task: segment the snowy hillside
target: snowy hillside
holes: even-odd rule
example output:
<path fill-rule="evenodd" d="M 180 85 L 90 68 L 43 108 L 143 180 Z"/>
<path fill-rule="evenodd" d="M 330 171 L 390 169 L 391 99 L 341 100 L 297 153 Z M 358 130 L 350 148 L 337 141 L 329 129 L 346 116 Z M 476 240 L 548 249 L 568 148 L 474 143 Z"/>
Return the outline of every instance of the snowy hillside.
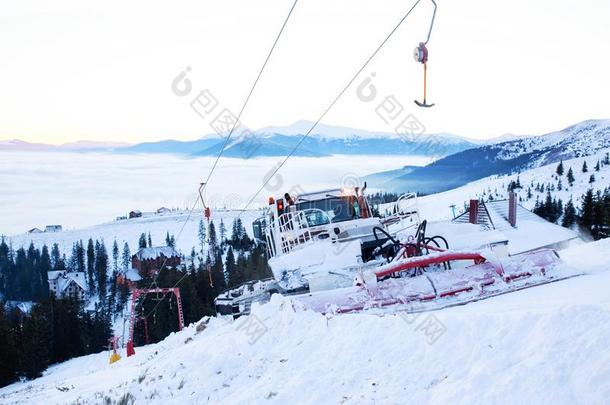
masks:
<path fill-rule="evenodd" d="M 164 245 L 167 232 L 176 237 L 176 248 L 185 255 L 189 255 L 194 246 L 197 251 L 199 222 L 203 217 L 203 213 L 199 208 L 189 218 L 188 211 L 180 211 L 163 214 L 152 214 L 139 218 L 120 220 L 81 229 L 50 233 L 23 234 L 10 237 L 9 240 L 15 249 L 26 246 L 33 242 L 37 248 L 45 244 L 50 247 L 54 242 L 58 244 L 61 252 L 69 257 L 73 243 L 82 240 L 86 243 L 89 238 L 102 239 L 110 247 L 115 238 L 120 247 L 127 241 L 133 254 L 137 250 L 139 237 L 143 233 L 150 234 L 154 246 Z M 252 232 L 250 224 L 258 215 L 258 211 L 231 211 L 215 210 L 212 217 L 218 234 L 221 219 L 224 223 L 229 233 L 234 219 L 240 216 L 248 233 Z M 179 233 L 184 225 L 182 235 L 178 238 Z"/>
<path fill-rule="evenodd" d="M 610 165 L 601 165 L 599 172 L 594 169 L 598 161 L 602 162 L 610 148 L 590 156 L 577 158 L 562 161 L 565 169 L 563 176 L 557 176 L 556 171 L 558 164 L 555 163 L 509 175 L 501 176 L 496 175 L 484 178 L 454 189 L 440 193 L 422 197 L 418 200 L 423 217 L 431 220 L 450 219 L 452 215 L 450 205 L 455 205 L 457 214 L 462 212 L 469 199 L 508 199 L 508 184 L 518 179 L 523 188 L 515 190 L 519 197 L 519 203 L 530 210 L 534 207 L 537 199 L 544 201 L 549 184 L 552 188 L 552 196 L 561 199 L 565 205 L 571 197 L 575 206 L 579 207 L 581 197 L 588 189 L 601 190 L 610 187 Z M 567 173 L 570 167 L 573 171 L 575 180 L 571 187 L 568 182 Z M 587 162 L 588 172 L 582 173 L 583 162 Z M 544 187 L 543 191 L 535 189 L 538 184 Z M 595 179 L 594 183 L 590 183 L 591 174 Z M 558 189 L 558 185 L 561 180 L 561 190 Z M 528 191 L 532 193 L 528 198 Z"/>
<path fill-rule="evenodd" d="M 610 120 L 588 120 L 556 132 L 490 145 L 473 148 L 451 155 L 420 168 L 416 168 L 409 172 L 396 175 L 395 171 L 374 174 L 380 188 L 404 191 L 408 190 L 423 193 L 432 193 L 448 190 L 487 176 L 508 174 L 565 160 L 593 155 L 610 148 Z M 384 182 L 378 181 L 383 178 Z"/>
<path fill-rule="evenodd" d="M 591 155 L 602 149 L 610 147 L 610 120 L 588 120 L 559 131 L 543 135 L 506 142 L 498 145 L 502 149 L 497 158 L 505 160 L 514 159 L 525 154 L 536 152 L 542 152 L 538 161 L 531 161 L 531 167 L 542 165 L 562 159 Z"/>
<path fill-rule="evenodd" d="M 0 388 L 0 402 L 4 404 L 55 403 L 62 404 L 132 403 L 232 404 L 241 403 L 453 403 L 476 404 L 503 403 L 604 404 L 610 396 L 610 299 L 607 293 L 610 277 L 606 259 L 610 253 L 610 239 L 573 247 L 561 253 L 567 263 L 588 274 L 582 276 L 462 306 L 418 315 L 390 314 L 383 317 L 359 314 L 327 317 L 313 312 L 295 312 L 288 301 L 277 296 L 267 305 L 253 307 L 254 314 L 236 321 L 212 318 L 204 329 L 193 325 L 155 345 L 136 348 L 136 355 L 109 366 L 107 352 L 75 359 L 52 367 L 39 379 Z M 432 334 L 427 326 L 433 320 L 443 333 Z"/>

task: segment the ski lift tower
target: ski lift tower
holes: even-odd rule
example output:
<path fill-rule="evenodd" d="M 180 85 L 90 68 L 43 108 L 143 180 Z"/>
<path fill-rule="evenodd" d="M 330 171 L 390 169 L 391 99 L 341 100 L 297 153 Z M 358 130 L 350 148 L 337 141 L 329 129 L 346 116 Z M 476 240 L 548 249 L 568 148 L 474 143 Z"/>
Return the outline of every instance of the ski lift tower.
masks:
<path fill-rule="evenodd" d="M 126 346 L 127 356 L 131 356 L 135 354 L 134 345 L 134 332 L 136 321 L 136 308 L 138 299 L 147 295 L 148 294 L 163 294 L 163 299 L 168 294 L 174 294 L 177 302 L 178 316 L 178 324 L 180 332 L 184 326 L 184 319 L 180 293 L 178 286 L 173 288 L 162 288 L 140 289 L 135 289 L 132 291 L 131 308 L 130 318 L 129 339 Z"/>

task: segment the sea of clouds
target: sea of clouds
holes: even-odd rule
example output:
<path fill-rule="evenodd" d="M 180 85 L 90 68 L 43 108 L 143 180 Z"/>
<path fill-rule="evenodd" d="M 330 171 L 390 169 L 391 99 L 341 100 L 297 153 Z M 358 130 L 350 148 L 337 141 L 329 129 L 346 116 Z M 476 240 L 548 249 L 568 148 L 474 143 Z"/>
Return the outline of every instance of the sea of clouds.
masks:
<path fill-rule="evenodd" d="M 199 183 L 205 179 L 213 163 L 214 158 L 187 158 L 171 155 L 129 155 L 97 153 L 1 152 L 0 157 L 0 234 L 10 235 L 22 233 L 34 227 L 42 228 L 49 224 L 61 224 L 66 230 L 110 221 L 119 216 L 125 215 L 131 210 L 154 211 L 160 207 L 181 208 L 191 207 L 198 195 Z M 269 187 L 260 194 L 252 207 L 261 206 L 268 197 L 297 189 L 309 191 L 339 187 L 343 184 L 349 186 L 358 181 L 358 177 L 375 172 L 397 168 L 406 165 L 424 165 L 429 159 L 423 157 L 371 156 L 336 156 L 325 158 L 291 158 L 269 183 Z M 212 206 L 234 208 L 242 208 L 254 193 L 262 186 L 264 178 L 283 158 L 268 158 L 241 159 L 221 158 L 205 194 L 206 201 Z"/>

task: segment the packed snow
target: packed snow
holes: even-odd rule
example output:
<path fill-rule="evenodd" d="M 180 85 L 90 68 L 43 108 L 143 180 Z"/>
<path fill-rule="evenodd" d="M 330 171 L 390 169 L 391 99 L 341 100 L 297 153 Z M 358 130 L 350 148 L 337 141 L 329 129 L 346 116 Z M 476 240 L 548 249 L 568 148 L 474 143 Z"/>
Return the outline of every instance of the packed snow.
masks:
<path fill-rule="evenodd" d="M 51 367 L 40 379 L 16 384 L 0 389 L 0 402 L 5 404 L 46 403 L 95 403 L 131 398 L 138 403 L 207 403 L 222 404 L 245 403 L 505 403 L 604 404 L 610 396 L 610 297 L 607 293 L 610 277 L 607 261 L 610 250 L 610 240 L 573 246 L 561 254 L 567 264 L 588 273 L 583 276 L 517 292 L 466 305 L 418 315 L 398 313 L 381 316 L 363 314 L 328 316 L 306 311 L 295 311 L 287 298 L 275 296 L 269 304 L 254 307 L 252 316 L 237 319 L 215 318 L 191 325 L 182 332 L 173 334 L 160 343 L 136 348 L 136 355 L 108 365 L 109 351 L 79 358 Z"/>

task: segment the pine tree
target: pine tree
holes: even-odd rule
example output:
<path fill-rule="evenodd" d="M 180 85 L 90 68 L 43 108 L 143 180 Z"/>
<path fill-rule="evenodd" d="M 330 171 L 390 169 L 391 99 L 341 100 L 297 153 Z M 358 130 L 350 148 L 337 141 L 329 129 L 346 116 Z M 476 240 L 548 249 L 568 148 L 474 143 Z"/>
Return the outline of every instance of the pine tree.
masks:
<path fill-rule="evenodd" d="M 558 197 L 557 201 L 554 201 L 554 213 L 552 222 L 556 223 L 560 219 L 563 214 L 563 204 L 562 200 Z"/>
<path fill-rule="evenodd" d="M 225 277 L 228 281 L 227 286 L 230 288 L 234 287 L 241 283 L 242 279 L 238 273 L 236 266 L 233 248 L 229 247 L 226 255 L 225 262 L 225 271 L 226 277 Z"/>
<path fill-rule="evenodd" d="M 218 294 L 227 288 L 227 286 L 224 271 L 224 267 L 222 261 L 222 257 L 218 249 L 215 255 L 213 262 L 211 266 L 212 279 L 215 293 Z"/>
<path fill-rule="evenodd" d="M 150 232 L 149 231 L 147 239 L 148 245 L 148 247 L 152 247 L 153 246 L 152 244 L 152 240 Z"/>
<path fill-rule="evenodd" d="M 95 271 L 97 279 L 98 285 L 97 284 L 99 298 L 102 303 L 106 303 L 107 283 L 108 257 L 105 245 L 104 245 L 103 241 L 101 242 L 96 241 L 96 245 L 95 248 L 96 252 L 95 263 Z"/>
<path fill-rule="evenodd" d="M 610 154 L 608 151 L 605 155 L 603 162 L 604 165 L 610 165 Z"/>
<path fill-rule="evenodd" d="M 203 256 L 204 243 L 205 245 L 206 237 L 206 231 L 205 224 L 202 218 L 201 218 L 199 222 L 198 233 L 198 237 L 200 244 L 200 248 L 201 248 L 200 252 Z"/>
<path fill-rule="evenodd" d="M 576 211 L 572 201 L 572 197 L 568 202 L 565 207 L 564 214 L 562 221 L 562 226 L 570 228 L 575 222 L 576 218 Z"/>
<path fill-rule="evenodd" d="M 557 190 L 560 191 L 563 189 L 563 185 L 561 179 L 559 179 L 558 182 L 557 186 Z"/>
<path fill-rule="evenodd" d="M 573 172 L 571 166 L 568 170 L 567 177 L 568 182 L 570 187 L 574 185 L 573 184 L 575 180 Z"/>
<path fill-rule="evenodd" d="M 142 248 L 146 248 L 147 246 L 147 242 L 145 233 L 142 233 L 140 236 L 138 243 L 138 247 L 141 249 Z"/>
<path fill-rule="evenodd" d="M 41 253 L 39 270 L 41 282 L 41 290 L 39 291 L 38 298 L 40 300 L 47 298 L 49 294 L 48 272 L 52 270 L 52 266 L 50 257 L 47 246 L 43 245 L 42 251 Z"/>
<path fill-rule="evenodd" d="M 610 195 L 608 189 L 606 189 L 603 196 L 601 191 L 598 190 L 594 201 L 593 220 L 592 234 L 595 239 L 598 239 L 610 237 Z"/>
<path fill-rule="evenodd" d="M 232 224 L 232 230 L 230 239 L 230 243 L 233 247 L 237 247 L 240 237 L 240 230 L 238 226 L 238 221 L 234 220 Z"/>
<path fill-rule="evenodd" d="M 223 220 L 221 217 L 220 227 L 219 225 L 220 240 L 220 244 L 223 245 L 226 239 L 226 228 Z"/>
<path fill-rule="evenodd" d="M 121 260 L 122 267 L 124 271 L 127 271 L 130 267 L 131 259 L 131 255 L 129 246 L 127 242 L 125 242 L 124 245 Z"/>
<path fill-rule="evenodd" d="M 208 231 L 208 241 L 210 248 L 214 251 L 217 247 L 217 242 L 215 228 L 213 221 L 212 220 L 209 224 Z"/>
<path fill-rule="evenodd" d="M 58 244 L 54 243 L 52 246 L 51 253 L 51 261 L 53 270 L 64 270 L 65 268 L 62 264 L 61 256 Z"/>
<path fill-rule="evenodd" d="M 600 170 L 600 161 L 598 160 L 594 168 L 596 172 L 599 172 Z"/>
<path fill-rule="evenodd" d="M 94 274 L 95 256 L 95 252 L 93 242 L 94 241 L 90 238 L 88 242 L 86 254 L 87 258 L 87 278 L 89 294 L 93 295 L 95 292 L 95 281 Z"/>
<path fill-rule="evenodd" d="M 29 274 L 27 255 L 25 249 L 21 248 L 16 251 L 14 269 L 14 273 L 9 276 L 9 283 L 7 287 L 7 291 L 13 299 L 20 300 L 29 300 L 31 297 L 31 282 Z"/>
<path fill-rule="evenodd" d="M 107 307 L 108 312 L 114 314 L 117 308 L 117 297 L 118 287 L 117 285 L 118 271 L 116 268 L 112 273 L 111 278 L 110 289 L 108 299 L 108 309 Z"/>
<path fill-rule="evenodd" d="M 547 193 L 544 205 L 544 218 L 552 222 L 553 214 L 553 208 L 554 206 L 552 198 L 550 191 L 547 191 Z"/>
<path fill-rule="evenodd" d="M 595 203 L 593 191 L 592 189 L 589 189 L 583 197 L 579 214 L 579 223 L 588 229 L 591 230 L 595 222 L 594 219 L 594 207 Z"/>
<path fill-rule="evenodd" d="M 117 274 L 119 267 L 119 249 L 117 241 L 116 242 L 116 238 L 113 243 L 112 251 L 113 267 L 113 272 Z"/>
<path fill-rule="evenodd" d="M 556 173 L 558 176 L 562 176 L 564 174 L 564 170 L 563 161 L 560 161 L 560 162 L 556 169 Z"/>
<path fill-rule="evenodd" d="M 78 245 L 76 242 L 72 244 L 72 247 L 70 259 L 67 264 L 68 264 L 67 269 L 70 272 L 76 272 L 77 264 L 77 251 Z"/>
<path fill-rule="evenodd" d="M 174 236 L 169 234 L 167 231 L 165 241 L 166 242 L 166 246 L 173 247 L 175 247 L 175 240 Z"/>
<path fill-rule="evenodd" d="M 583 173 L 587 173 L 588 171 L 588 169 L 586 161 L 583 161 L 582 171 Z"/>
<path fill-rule="evenodd" d="M 595 178 L 594 174 L 591 174 L 590 178 L 589 179 L 589 184 L 591 184 L 595 182 Z"/>
<path fill-rule="evenodd" d="M 0 237 L 0 295 L 5 293 L 6 289 L 6 285 L 8 281 L 8 276 L 10 272 L 13 265 L 12 260 L 9 259 L 9 248 L 5 241 L 4 237 Z"/>
<path fill-rule="evenodd" d="M 193 246 L 190 255 L 190 262 L 189 271 L 193 272 L 196 270 L 195 267 L 195 261 L 196 255 L 197 255 L 194 247 Z"/>
<path fill-rule="evenodd" d="M 42 281 L 41 276 L 39 271 L 40 265 L 40 257 L 41 255 L 39 250 L 35 248 L 34 244 L 30 242 L 27 252 L 27 277 L 30 281 L 29 292 L 28 296 L 30 300 L 38 299 L 42 292 Z"/>
<path fill-rule="evenodd" d="M 85 263 L 85 251 L 82 240 L 80 240 L 77 244 L 77 251 L 76 268 L 78 272 L 85 272 L 86 268 Z"/>

